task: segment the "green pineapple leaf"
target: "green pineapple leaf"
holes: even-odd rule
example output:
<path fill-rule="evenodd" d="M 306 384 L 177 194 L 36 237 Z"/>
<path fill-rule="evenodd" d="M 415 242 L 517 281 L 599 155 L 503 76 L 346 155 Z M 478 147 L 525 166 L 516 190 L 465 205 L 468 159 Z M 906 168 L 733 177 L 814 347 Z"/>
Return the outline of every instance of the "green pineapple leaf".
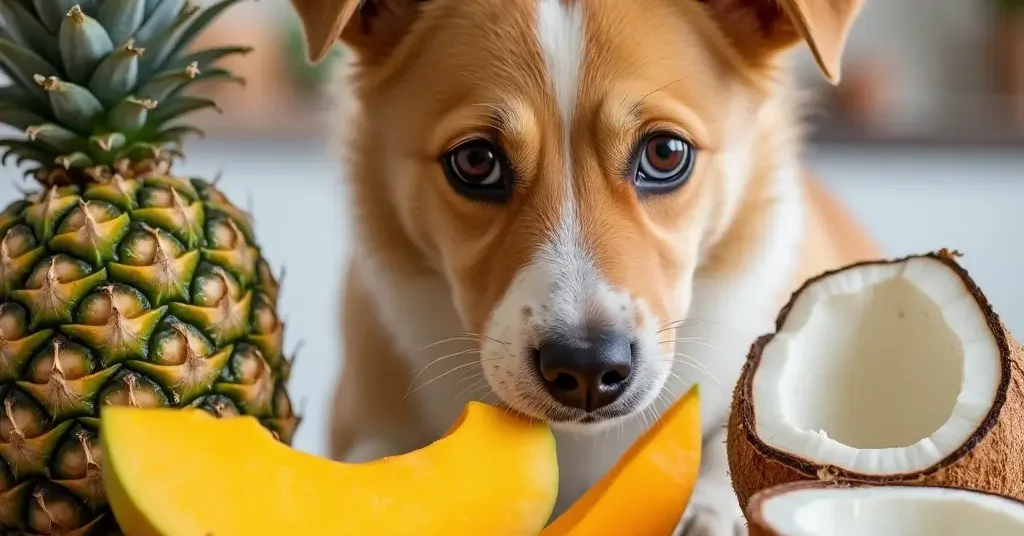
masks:
<path fill-rule="evenodd" d="M 175 49 L 185 31 L 190 20 L 199 10 L 198 6 L 186 5 L 179 15 L 175 24 L 156 36 L 145 44 L 147 52 L 140 60 L 140 68 L 143 75 L 148 76 L 161 70 Z"/>
<path fill-rule="evenodd" d="M 15 162 L 17 166 L 21 166 L 24 161 L 31 160 L 43 163 L 51 163 L 55 157 L 56 153 L 48 151 L 39 145 L 28 141 L 17 139 L 5 139 L 0 141 L 0 147 L 5 148 L 4 154 L 0 157 L 0 165 L 6 165 L 10 157 L 15 157 Z"/>
<path fill-rule="evenodd" d="M 33 0 L 33 4 L 38 18 L 51 34 L 56 35 L 59 31 L 64 19 L 73 6 L 80 3 L 76 0 Z"/>
<path fill-rule="evenodd" d="M 108 116 L 108 123 L 110 127 L 120 132 L 127 134 L 133 134 L 139 130 L 146 124 L 149 113 L 157 107 L 158 103 L 150 99 L 140 99 L 130 94 L 114 106 Z"/>
<path fill-rule="evenodd" d="M 129 40 L 123 47 L 108 56 L 98 65 L 89 82 L 89 87 L 99 100 L 109 107 L 130 93 L 137 85 L 139 78 L 139 58 L 145 50 L 135 47 L 133 41 Z"/>
<path fill-rule="evenodd" d="M 100 23 L 82 12 L 80 6 L 76 5 L 71 8 L 61 27 L 59 36 L 60 48 L 65 72 L 70 81 L 77 83 L 87 83 L 98 65 L 105 57 L 113 51 L 114 45 L 106 31 Z"/>
<path fill-rule="evenodd" d="M 84 139 L 77 134 L 59 125 L 50 123 L 36 125 L 26 128 L 26 136 L 30 142 L 38 142 L 59 153 L 68 153 L 76 151 L 85 146 Z"/>
<path fill-rule="evenodd" d="M 150 115 L 149 124 L 160 126 L 185 115 L 199 110 L 211 108 L 219 112 L 220 110 L 216 102 L 208 98 L 189 96 L 181 96 L 164 106 L 159 107 Z"/>
<path fill-rule="evenodd" d="M 36 82 L 36 76 L 48 77 L 60 75 L 58 70 L 37 54 L 11 41 L 0 39 L 0 70 L 21 88 L 31 94 L 41 97 L 45 96 Z"/>
<path fill-rule="evenodd" d="M 222 0 L 203 11 L 189 27 L 179 41 L 174 51 L 174 55 L 179 55 L 219 16 L 225 11 L 242 0 Z"/>
<path fill-rule="evenodd" d="M 104 108 L 102 104 L 90 91 L 83 87 L 73 83 L 63 81 L 54 76 L 48 77 L 37 75 L 35 80 L 40 87 L 49 94 L 50 102 L 55 118 L 68 127 L 82 134 L 90 134 L 96 122 L 104 114 Z"/>
<path fill-rule="evenodd" d="M 99 7 L 97 19 L 106 31 L 114 44 L 122 44 L 137 31 L 144 21 L 146 0 L 108 0 Z"/>
<path fill-rule="evenodd" d="M 193 135 L 201 138 L 205 137 L 205 132 L 201 129 L 191 126 L 183 125 L 162 129 L 153 136 L 154 141 L 161 144 L 172 144 L 180 147 L 183 143 L 182 141 L 184 137 Z"/>
<path fill-rule="evenodd" d="M 147 0 L 147 7 L 146 20 L 133 36 L 142 47 L 148 46 L 149 42 L 173 25 L 186 4 L 186 0 Z"/>
<path fill-rule="evenodd" d="M 195 63 L 202 70 L 210 67 L 220 60 L 228 56 L 235 55 L 245 55 L 253 51 L 252 47 L 238 46 L 228 46 L 197 51 L 179 58 L 173 61 L 168 64 L 168 69 L 177 69 L 186 67 L 190 64 Z"/>
<path fill-rule="evenodd" d="M 52 64 L 60 64 L 60 53 L 58 45 L 51 34 L 42 24 L 39 20 L 35 18 L 28 8 L 14 0 L 0 0 L 0 18 L 6 22 L 3 26 L 3 30 L 6 34 L 7 38 L 35 52 Z"/>

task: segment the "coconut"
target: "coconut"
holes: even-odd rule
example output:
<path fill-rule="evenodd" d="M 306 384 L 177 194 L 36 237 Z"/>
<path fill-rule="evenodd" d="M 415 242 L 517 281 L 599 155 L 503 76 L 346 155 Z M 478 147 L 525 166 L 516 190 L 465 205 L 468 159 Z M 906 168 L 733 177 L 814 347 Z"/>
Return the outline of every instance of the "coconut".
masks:
<path fill-rule="evenodd" d="M 973 490 L 932 486 L 900 485 L 881 486 L 837 484 L 819 482 L 797 482 L 783 485 L 757 493 L 752 497 L 747 509 L 750 536 L 959 536 L 967 534 L 990 536 L 1019 536 L 1024 533 L 1024 502 L 1003 496 Z"/>
<path fill-rule="evenodd" d="M 727 441 L 731 476 L 740 504 L 745 507 L 753 493 L 788 482 L 811 480 L 863 482 L 877 485 L 907 483 L 970 488 L 1024 500 L 1024 406 L 1021 350 L 974 281 L 955 259 L 957 253 L 944 250 L 935 253 L 852 264 L 809 280 L 795 292 L 778 317 L 774 333 L 761 336 L 753 344 L 735 389 Z"/>

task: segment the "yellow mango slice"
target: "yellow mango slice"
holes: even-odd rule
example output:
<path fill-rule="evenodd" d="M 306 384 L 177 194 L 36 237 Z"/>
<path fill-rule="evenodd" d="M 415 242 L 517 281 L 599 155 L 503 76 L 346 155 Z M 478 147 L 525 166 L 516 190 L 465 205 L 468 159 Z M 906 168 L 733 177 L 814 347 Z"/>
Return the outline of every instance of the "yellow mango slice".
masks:
<path fill-rule="evenodd" d="M 688 504 L 697 478 L 701 457 L 701 425 L 698 387 L 696 385 L 662 414 L 661 419 L 638 439 L 610 471 L 542 532 L 542 536 L 589 536 L 600 535 L 665 536 L 672 534 Z"/>
<path fill-rule="evenodd" d="M 278 443 L 253 417 L 216 418 L 201 411 L 107 407 L 100 413 L 105 485 L 112 510 L 126 536 L 224 536 L 299 535 L 536 536 L 551 516 L 557 492 L 557 460 L 553 436 L 545 424 L 523 420 L 495 407 L 471 402 L 446 436 L 421 449 L 406 454 L 360 464 L 346 464 L 307 454 Z"/>

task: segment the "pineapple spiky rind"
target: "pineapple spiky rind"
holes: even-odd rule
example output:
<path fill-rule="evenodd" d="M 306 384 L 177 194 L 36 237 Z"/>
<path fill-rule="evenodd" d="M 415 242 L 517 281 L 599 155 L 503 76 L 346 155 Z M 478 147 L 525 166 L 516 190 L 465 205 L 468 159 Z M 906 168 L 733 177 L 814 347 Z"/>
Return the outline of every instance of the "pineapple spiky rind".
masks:
<path fill-rule="evenodd" d="M 112 528 L 102 489 L 96 422 L 101 405 L 199 407 L 217 415 L 253 415 L 283 441 L 289 444 L 300 420 L 294 413 L 286 387 L 292 363 L 283 352 L 284 323 L 276 315 L 280 284 L 251 238 L 251 221 L 207 181 L 178 179 L 157 166 L 146 175 L 117 176 L 109 182 L 47 187 L 0 210 L 0 461 L 0 512 L 0 527 L 16 534 L 107 534 Z"/>
<path fill-rule="evenodd" d="M 203 132 L 180 119 L 193 111 L 217 107 L 214 101 L 186 94 L 197 82 L 244 82 L 215 64 L 225 57 L 250 51 L 246 46 L 191 51 L 188 44 L 216 17 L 239 0 L 225 0 L 202 11 L 181 0 L 0 0 L 0 69 L 12 82 L 0 90 L 0 122 L 23 131 L 24 135 L 0 141 L 3 163 L 30 164 L 28 172 L 42 187 L 0 211 L 0 534 L 107 536 L 119 531 L 105 501 L 98 436 L 100 407 L 111 404 L 200 408 L 218 416 L 253 415 L 282 442 L 290 444 L 300 420 L 293 410 L 286 386 L 293 362 L 283 352 L 284 324 L 276 314 L 280 284 L 259 249 L 250 215 L 234 205 L 207 180 L 176 176 L 171 170 L 185 137 Z"/>

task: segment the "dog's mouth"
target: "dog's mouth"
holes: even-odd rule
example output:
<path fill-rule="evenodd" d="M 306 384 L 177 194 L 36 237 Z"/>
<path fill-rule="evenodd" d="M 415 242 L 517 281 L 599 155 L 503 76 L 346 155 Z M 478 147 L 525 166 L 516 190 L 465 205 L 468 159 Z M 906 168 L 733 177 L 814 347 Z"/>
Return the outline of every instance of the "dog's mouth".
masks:
<path fill-rule="evenodd" d="M 612 402 L 597 408 L 574 407 L 556 399 L 552 394 L 541 373 L 534 368 L 528 372 L 521 370 L 504 378 L 492 376 L 488 379 L 492 382 L 492 391 L 505 407 L 511 410 L 537 420 L 543 420 L 555 428 L 584 432 L 604 430 L 642 414 L 651 408 L 664 387 L 668 373 L 655 370 L 652 363 L 641 370 L 637 370 L 623 388 L 621 394 Z M 519 361 L 529 361 L 528 357 Z"/>
<path fill-rule="evenodd" d="M 604 411 L 589 413 L 585 413 L 581 415 L 553 415 L 545 420 L 554 427 L 593 429 L 602 429 L 609 426 L 613 426 L 618 423 L 640 413 L 645 408 L 638 408 L 634 410 L 625 409 L 617 411 Z"/>
<path fill-rule="evenodd" d="M 609 410 L 605 409 L 592 412 L 585 412 L 569 408 L 557 408 L 544 411 L 541 418 L 552 425 L 558 426 L 562 425 L 569 426 L 586 426 L 601 427 L 609 425 L 640 412 L 642 408 L 632 410 L 627 408 Z"/>

